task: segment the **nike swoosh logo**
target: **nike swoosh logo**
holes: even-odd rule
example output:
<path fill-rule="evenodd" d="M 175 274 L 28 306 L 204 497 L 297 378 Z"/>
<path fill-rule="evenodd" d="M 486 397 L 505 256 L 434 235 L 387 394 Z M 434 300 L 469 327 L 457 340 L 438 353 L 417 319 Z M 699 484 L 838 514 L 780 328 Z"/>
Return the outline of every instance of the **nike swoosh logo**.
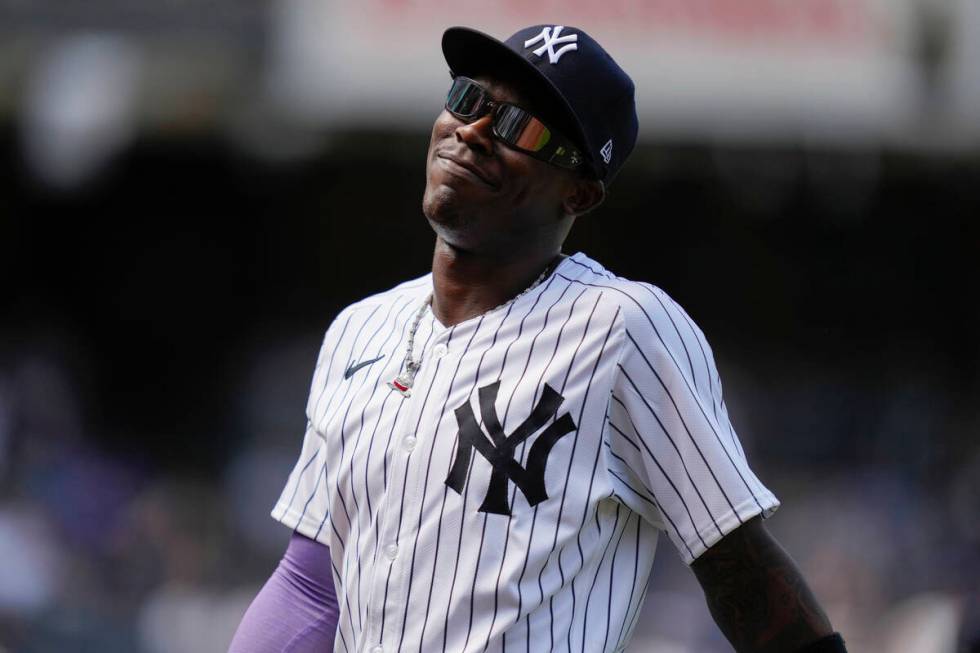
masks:
<path fill-rule="evenodd" d="M 350 365 L 345 372 L 344 376 L 345 380 L 350 378 L 355 373 L 360 369 L 364 367 L 372 364 L 384 358 L 384 355 L 377 357 L 377 358 Z"/>

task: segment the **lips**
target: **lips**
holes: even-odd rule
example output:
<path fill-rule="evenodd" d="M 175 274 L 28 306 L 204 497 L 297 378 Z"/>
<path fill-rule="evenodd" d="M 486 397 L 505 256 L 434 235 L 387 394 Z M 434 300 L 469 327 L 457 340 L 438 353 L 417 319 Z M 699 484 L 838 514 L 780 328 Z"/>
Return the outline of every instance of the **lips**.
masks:
<path fill-rule="evenodd" d="M 500 183 L 497 178 L 485 170 L 473 163 L 453 154 L 446 152 L 439 152 L 435 155 L 441 160 L 444 166 L 450 173 L 456 176 L 460 176 L 474 180 L 482 184 L 495 191 L 499 189 Z"/>

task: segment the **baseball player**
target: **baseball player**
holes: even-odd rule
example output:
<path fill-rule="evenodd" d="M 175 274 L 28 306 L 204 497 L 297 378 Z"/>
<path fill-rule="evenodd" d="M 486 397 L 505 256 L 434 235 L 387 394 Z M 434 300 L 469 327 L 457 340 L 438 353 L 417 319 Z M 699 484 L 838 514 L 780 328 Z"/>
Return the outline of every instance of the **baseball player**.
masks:
<path fill-rule="evenodd" d="M 327 330 L 313 376 L 302 452 L 271 515 L 295 532 L 284 559 L 248 610 L 231 646 L 233 653 L 336 650 L 353 652 L 622 651 L 635 628 L 658 540 L 665 534 L 697 576 L 718 626 L 738 651 L 844 651 L 844 647 L 795 566 L 760 522 L 780 504 L 751 470 L 729 419 L 711 349 L 693 320 L 659 287 L 621 278 L 581 252 L 566 257 L 560 249 L 576 218 L 596 208 L 634 146 L 637 130 L 633 82 L 604 49 L 581 28 L 541 24 L 521 30 L 503 42 L 471 29 L 450 28 L 441 42 L 452 76 L 445 107 L 432 128 L 422 209 L 436 235 L 432 272 L 344 308 Z"/>

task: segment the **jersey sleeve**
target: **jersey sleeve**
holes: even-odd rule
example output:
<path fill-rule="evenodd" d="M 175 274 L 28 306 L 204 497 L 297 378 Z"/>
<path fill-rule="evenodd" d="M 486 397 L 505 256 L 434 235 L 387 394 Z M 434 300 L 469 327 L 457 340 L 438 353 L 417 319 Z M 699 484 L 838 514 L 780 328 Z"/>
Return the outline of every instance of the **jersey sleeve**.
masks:
<path fill-rule="evenodd" d="M 624 321 L 625 335 L 613 385 L 605 431 L 605 453 L 610 482 L 620 499 L 652 524 L 666 531 L 688 565 L 735 528 L 758 514 L 767 517 L 780 505 L 776 498 L 751 471 L 722 399 L 721 383 L 710 348 L 701 330 L 677 304 L 657 287 L 643 286 L 646 296 L 641 309 L 627 314 Z"/>
<path fill-rule="evenodd" d="M 332 368 L 343 362 L 335 362 L 333 354 L 337 346 L 335 334 L 337 324 L 342 318 L 338 317 L 327 331 L 320 349 L 306 406 L 306 425 L 300 454 L 281 494 L 271 513 L 272 517 L 288 527 L 311 539 L 330 545 L 328 534 L 330 530 L 328 509 L 329 479 L 329 459 L 327 441 L 314 425 L 318 404 L 328 391 L 327 384 Z"/>

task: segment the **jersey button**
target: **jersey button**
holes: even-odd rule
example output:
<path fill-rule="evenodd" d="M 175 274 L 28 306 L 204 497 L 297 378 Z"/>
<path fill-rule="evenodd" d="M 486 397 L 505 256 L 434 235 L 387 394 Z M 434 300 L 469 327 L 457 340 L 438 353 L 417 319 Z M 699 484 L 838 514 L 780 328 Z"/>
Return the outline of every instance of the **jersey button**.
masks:
<path fill-rule="evenodd" d="M 444 357 L 448 352 L 448 347 L 442 343 L 438 343 L 433 348 L 433 357 L 438 359 Z"/>
<path fill-rule="evenodd" d="M 380 646 L 376 646 L 371 649 L 371 653 L 383 653 L 384 651 L 383 647 L 379 645 Z"/>
<path fill-rule="evenodd" d="M 386 558 L 390 561 L 394 561 L 397 555 L 398 551 L 398 546 L 394 544 L 390 544 L 385 547 L 384 551 Z M 381 648 L 379 647 L 374 650 L 381 650 Z"/>
<path fill-rule="evenodd" d="M 417 439 L 413 436 L 407 436 L 403 441 L 403 448 L 409 452 L 413 451 L 417 444 Z"/>

